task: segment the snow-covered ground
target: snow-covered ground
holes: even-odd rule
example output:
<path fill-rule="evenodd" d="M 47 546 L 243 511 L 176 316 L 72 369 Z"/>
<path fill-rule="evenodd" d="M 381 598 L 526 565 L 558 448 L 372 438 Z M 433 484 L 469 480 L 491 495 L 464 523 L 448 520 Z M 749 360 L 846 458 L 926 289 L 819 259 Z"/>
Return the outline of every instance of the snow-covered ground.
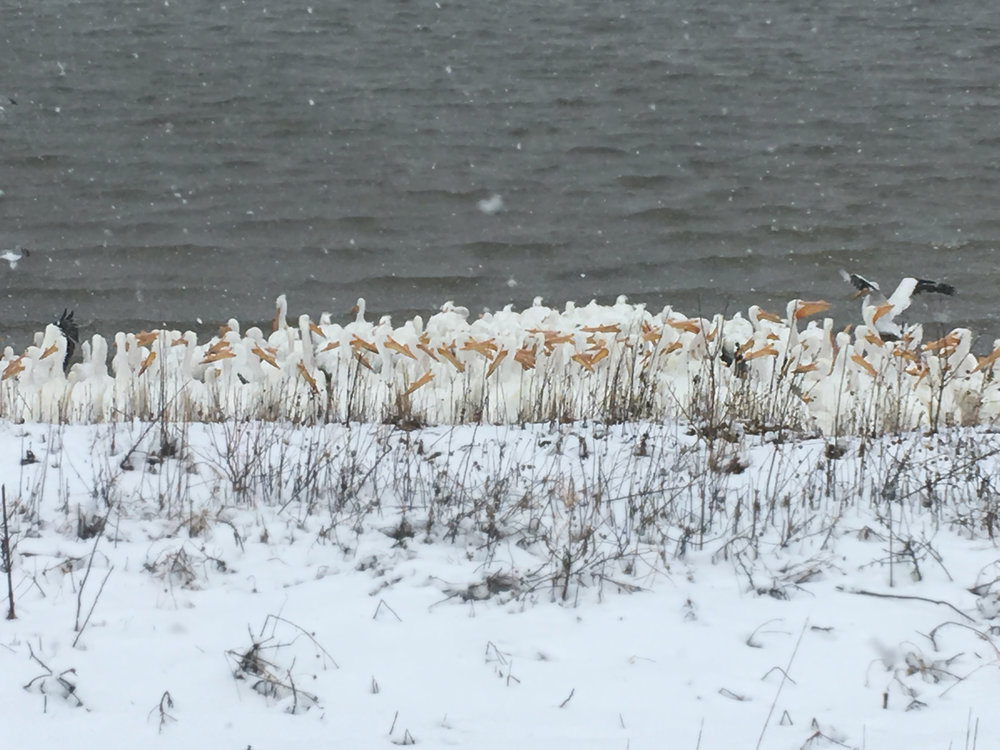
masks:
<path fill-rule="evenodd" d="M 667 425 L 581 423 L 519 427 L 462 426 L 404 430 L 381 425 L 295 427 L 278 423 L 159 424 L 135 423 L 88 426 L 0 424 L 0 468 L 6 492 L 16 620 L 0 620 L 0 707 L 5 747 L 355 748 L 414 743 L 426 747 L 511 748 L 987 748 L 1000 746 L 994 710 L 1000 677 L 1000 560 L 994 538 L 1000 526 L 997 475 L 1000 435 L 972 429 L 836 443 Z"/>

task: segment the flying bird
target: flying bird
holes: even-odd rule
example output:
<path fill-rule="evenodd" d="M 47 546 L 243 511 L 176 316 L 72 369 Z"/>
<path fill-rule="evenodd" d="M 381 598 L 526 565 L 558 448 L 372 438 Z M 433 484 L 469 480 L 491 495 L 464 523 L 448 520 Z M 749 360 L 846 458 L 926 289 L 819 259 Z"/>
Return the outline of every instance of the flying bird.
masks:
<path fill-rule="evenodd" d="M 878 334 L 887 341 L 898 340 L 902 335 L 902 330 L 896 318 L 911 306 L 914 295 L 927 292 L 948 295 L 953 295 L 957 292 L 954 287 L 946 283 L 911 277 L 903 278 L 893 293 L 887 298 L 878 284 L 858 274 L 852 274 L 840 269 L 841 276 L 858 290 L 857 296 L 865 295 L 862 305 L 862 314 L 864 319 L 873 323 Z"/>

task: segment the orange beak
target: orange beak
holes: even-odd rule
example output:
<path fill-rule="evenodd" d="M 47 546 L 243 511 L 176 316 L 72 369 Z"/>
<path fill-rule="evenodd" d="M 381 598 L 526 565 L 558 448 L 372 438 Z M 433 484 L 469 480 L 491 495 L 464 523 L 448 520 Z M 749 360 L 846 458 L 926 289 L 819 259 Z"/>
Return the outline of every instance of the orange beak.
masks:
<path fill-rule="evenodd" d="M 878 373 L 872 365 L 864 359 L 861 355 L 855 353 L 851 355 L 850 359 L 864 369 L 871 377 L 876 377 Z"/>
<path fill-rule="evenodd" d="M 821 300 L 815 301 L 800 301 L 797 307 L 795 314 L 796 320 L 811 316 L 830 309 L 831 306 L 828 302 Z"/>
<path fill-rule="evenodd" d="M 1000 347 L 996 348 L 990 354 L 978 360 L 978 363 L 976 367 L 973 371 L 980 371 L 991 367 L 996 360 L 1000 357 Z"/>
<path fill-rule="evenodd" d="M 744 361 L 749 361 L 766 356 L 777 356 L 778 352 L 769 344 L 755 351 L 749 353 L 744 356 Z"/>
<path fill-rule="evenodd" d="M 893 305 L 887 303 L 887 304 L 877 306 L 875 309 L 875 312 L 873 316 L 873 322 L 878 320 L 893 310 Z"/>

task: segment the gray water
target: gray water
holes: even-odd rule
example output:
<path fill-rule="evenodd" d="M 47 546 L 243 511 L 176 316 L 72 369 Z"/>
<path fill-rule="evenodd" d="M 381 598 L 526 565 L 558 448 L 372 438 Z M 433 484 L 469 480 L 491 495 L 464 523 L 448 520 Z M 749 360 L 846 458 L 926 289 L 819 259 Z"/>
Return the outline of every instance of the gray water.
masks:
<path fill-rule="evenodd" d="M 274 296 L 287 291 L 292 312 L 345 314 L 360 295 L 374 314 L 426 314 L 448 299 L 477 311 L 515 303 L 629 299 L 694 313 L 734 312 L 756 301 L 777 310 L 792 296 L 827 298 L 841 323 L 858 322 L 859 309 L 836 272 L 841 266 L 893 285 L 904 274 L 947 280 L 960 291 L 921 312 L 942 326 L 971 325 L 988 345 L 1000 332 L 994 301 L 998 217 L 996 181 L 1000 149 L 1000 12 L 974 0 L 925 4 L 853 1 L 631 0 L 620 2 L 439 1 L 305 2 L 167 2 L 124 4 L 114 0 L 38 0 L 3 4 L 0 93 L 17 102 L 0 101 L 0 247 L 32 250 L 13 270 L 0 261 L 0 343 L 18 343 L 66 307 L 74 308 L 86 334 L 164 325 L 206 331 L 232 315 L 247 324 L 271 319 Z"/>

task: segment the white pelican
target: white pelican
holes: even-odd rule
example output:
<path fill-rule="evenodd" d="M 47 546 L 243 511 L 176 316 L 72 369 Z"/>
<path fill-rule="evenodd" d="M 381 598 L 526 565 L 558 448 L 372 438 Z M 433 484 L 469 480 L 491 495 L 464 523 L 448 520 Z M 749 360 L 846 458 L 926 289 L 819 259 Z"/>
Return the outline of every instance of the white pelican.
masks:
<path fill-rule="evenodd" d="M 78 412 L 86 419 L 93 421 L 105 421 L 110 415 L 110 404 L 106 400 L 106 394 L 113 393 L 114 379 L 109 375 L 107 362 L 108 346 L 107 341 L 100 334 L 94 334 L 89 342 L 83 342 L 81 346 L 82 361 L 73 366 L 68 375 L 69 385 L 73 404 L 78 407 Z"/>
<path fill-rule="evenodd" d="M 852 284 L 858 291 L 858 296 L 865 295 L 862 305 L 862 313 L 864 318 L 868 308 L 873 308 L 872 318 L 876 331 L 884 340 L 893 341 L 902 337 L 903 332 L 896 318 L 911 306 L 913 295 L 928 292 L 949 295 L 955 295 L 955 289 L 950 284 L 911 277 L 903 278 L 892 295 L 886 298 L 879 285 L 857 274 L 851 274 L 841 268 L 840 273 L 844 280 Z"/>
<path fill-rule="evenodd" d="M 810 301 L 798 299 L 791 299 L 786 306 L 786 314 L 784 334 L 784 342 L 779 338 L 775 343 L 779 353 L 779 359 L 783 368 L 799 366 L 803 353 L 798 326 L 798 320 L 829 310 L 830 304 L 822 300 Z"/>

